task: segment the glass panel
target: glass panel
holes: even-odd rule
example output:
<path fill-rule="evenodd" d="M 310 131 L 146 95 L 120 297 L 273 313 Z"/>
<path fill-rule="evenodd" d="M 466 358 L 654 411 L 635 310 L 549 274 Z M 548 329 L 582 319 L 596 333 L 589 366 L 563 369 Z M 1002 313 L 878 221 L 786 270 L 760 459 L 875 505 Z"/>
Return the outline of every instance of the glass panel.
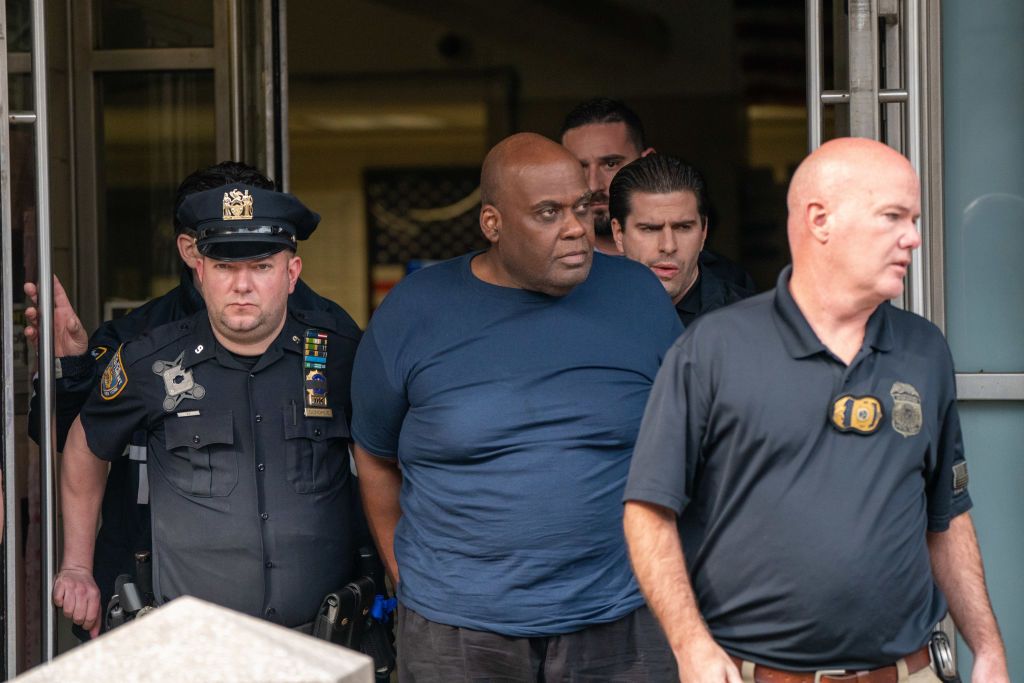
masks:
<path fill-rule="evenodd" d="M 16 53 L 30 51 L 32 42 L 31 27 L 31 0 L 6 0 L 6 14 L 8 51 Z"/>
<path fill-rule="evenodd" d="M 163 0 L 94 0 L 95 48 L 101 49 L 208 47 L 213 46 L 213 0 L 177 0 L 170 2 Z"/>
<path fill-rule="evenodd" d="M 33 82 L 30 74 L 11 74 L 9 77 L 9 90 L 8 90 L 10 102 L 9 106 L 11 111 L 31 111 L 34 109 L 33 92 Z"/>
<path fill-rule="evenodd" d="M 1021 578 L 1024 565 L 1024 504 L 1024 464 L 1019 445 L 1024 442 L 1024 403 L 969 403 L 961 406 L 960 411 L 970 474 L 970 491 L 975 507 L 971 513 L 975 523 L 983 556 L 991 598 L 1007 649 L 1011 680 L 1024 680 L 1024 627 L 1024 594 L 1021 590 Z M 968 649 L 961 641 L 959 649 L 960 669 L 965 674 L 970 671 L 972 659 Z"/>
<path fill-rule="evenodd" d="M 177 186 L 190 172 L 216 162 L 213 72 L 192 71 L 184 72 L 148 72 L 105 74 L 96 79 L 102 133 L 97 145 L 100 209 L 100 294 L 105 303 L 112 299 L 143 300 L 161 294 L 176 284 L 181 263 L 173 242 L 173 204 Z"/>
<path fill-rule="evenodd" d="M 1024 67 L 1024 45 L 1019 38 L 1024 29 L 1024 4 L 1018 0 L 992 0 L 981 5 L 968 2 L 943 3 L 942 47 L 944 108 L 944 164 L 947 331 L 958 372 L 1024 372 L 1024 221 L 1024 109 L 1024 88 L 1018 87 Z"/>

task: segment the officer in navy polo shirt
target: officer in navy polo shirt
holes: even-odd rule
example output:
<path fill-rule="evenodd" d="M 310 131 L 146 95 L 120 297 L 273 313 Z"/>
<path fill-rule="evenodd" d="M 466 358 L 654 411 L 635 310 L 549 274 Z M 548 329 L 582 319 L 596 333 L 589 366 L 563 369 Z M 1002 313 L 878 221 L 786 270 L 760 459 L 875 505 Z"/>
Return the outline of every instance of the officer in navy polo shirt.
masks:
<path fill-rule="evenodd" d="M 288 297 L 295 287 L 302 267 L 295 243 L 310 234 L 320 219 L 293 196 L 241 184 L 232 184 L 190 195 L 179 205 L 178 218 L 196 234 L 196 271 L 206 309 L 158 328 L 113 350 L 96 392 L 89 397 L 68 435 L 61 478 L 65 543 L 62 566 L 53 588 L 54 603 L 71 619 L 96 635 L 101 608 L 92 574 L 93 542 L 107 468 L 135 432 L 144 432 L 148 455 L 153 551 L 153 588 L 157 603 L 188 594 L 290 627 L 302 627 L 312 621 L 323 596 L 351 579 L 356 528 L 348 459 L 351 367 L 360 333 L 348 317 L 290 307 Z"/>
<path fill-rule="evenodd" d="M 1005 652 L 988 598 L 973 525 L 950 352 L 939 330 L 927 321 L 887 303 L 900 296 L 913 249 L 919 247 L 920 189 L 910 162 L 889 147 L 866 139 L 839 139 L 825 144 L 801 164 L 790 185 L 788 227 L 793 263 L 781 273 L 775 290 L 700 317 L 668 353 L 654 386 L 635 449 L 626 491 L 625 527 L 636 577 L 670 640 L 684 681 L 938 681 L 928 655 L 934 627 L 948 610 L 975 656 L 973 681 L 1008 681 Z"/>

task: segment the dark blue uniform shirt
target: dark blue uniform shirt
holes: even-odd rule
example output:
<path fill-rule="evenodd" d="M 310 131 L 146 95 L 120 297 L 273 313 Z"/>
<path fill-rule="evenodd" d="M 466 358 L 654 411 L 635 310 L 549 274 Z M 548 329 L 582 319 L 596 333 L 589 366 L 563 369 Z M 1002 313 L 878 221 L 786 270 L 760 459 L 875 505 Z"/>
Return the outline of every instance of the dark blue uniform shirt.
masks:
<path fill-rule="evenodd" d="M 870 316 L 862 349 L 847 367 L 820 342 L 788 292 L 789 268 L 781 274 L 776 289 L 698 318 L 668 353 L 654 385 L 634 452 L 625 499 L 655 503 L 679 513 L 683 546 L 699 607 L 714 638 L 732 655 L 787 670 L 864 669 L 887 665 L 923 646 L 947 605 L 932 576 L 925 532 L 947 530 L 951 518 L 970 508 L 951 357 L 940 331 L 920 317 L 884 304 Z"/>
<path fill-rule="evenodd" d="M 81 418 L 90 448 L 102 459 L 119 460 L 124 443 L 136 432 L 144 432 L 148 456 L 153 538 L 154 591 L 160 601 L 187 594 L 292 627 L 312 621 L 322 596 L 351 579 L 354 544 L 348 452 L 349 387 L 357 337 L 327 313 L 290 310 L 281 334 L 256 361 L 247 363 L 226 351 L 215 339 L 206 312 L 160 327 L 112 352 L 108 372 L 82 408 Z M 324 333 L 327 344 L 326 387 L 331 417 L 307 416 L 304 411 L 309 370 L 304 366 L 308 329 Z"/>

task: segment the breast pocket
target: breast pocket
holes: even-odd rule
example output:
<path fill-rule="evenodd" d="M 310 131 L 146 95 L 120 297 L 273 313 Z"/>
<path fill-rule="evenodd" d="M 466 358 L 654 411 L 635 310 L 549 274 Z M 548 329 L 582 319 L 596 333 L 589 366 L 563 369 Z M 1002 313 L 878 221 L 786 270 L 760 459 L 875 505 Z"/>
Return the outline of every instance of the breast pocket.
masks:
<path fill-rule="evenodd" d="M 185 417 L 170 416 L 164 419 L 165 444 L 171 457 L 161 464 L 161 469 L 170 482 L 184 493 L 201 497 L 212 497 L 227 496 L 233 491 L 238 479 L 238 457 L 234 447 L 233 416 L 231 411 L 217 411 L 203 410 L 200 415 Z"/>
<path fill-rule="evenodd" d="M 348 469 L 348 443 L 349 431 L 343 419 L 300 418 L 297 423 L 293 423 L 293 412 L 291 408 L 283 409 L 287 462 L 287 476 L 297 494 L 305 494 L 324 491 L 340 483 Z"/>

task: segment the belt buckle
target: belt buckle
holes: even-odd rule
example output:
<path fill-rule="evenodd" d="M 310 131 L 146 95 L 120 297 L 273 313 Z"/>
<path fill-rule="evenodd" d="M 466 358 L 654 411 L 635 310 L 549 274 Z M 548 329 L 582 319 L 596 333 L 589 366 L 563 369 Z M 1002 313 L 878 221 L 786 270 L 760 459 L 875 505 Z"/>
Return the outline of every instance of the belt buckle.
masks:
<path fill-rule="evenodd" d="M 848 675 L 848 671 L 844 669 L 827 669 L 825 670 L 819 670 L 815 672 L 814 683 L 821 683 L 822 678 L 836 675 L 843 676 Z"/>

